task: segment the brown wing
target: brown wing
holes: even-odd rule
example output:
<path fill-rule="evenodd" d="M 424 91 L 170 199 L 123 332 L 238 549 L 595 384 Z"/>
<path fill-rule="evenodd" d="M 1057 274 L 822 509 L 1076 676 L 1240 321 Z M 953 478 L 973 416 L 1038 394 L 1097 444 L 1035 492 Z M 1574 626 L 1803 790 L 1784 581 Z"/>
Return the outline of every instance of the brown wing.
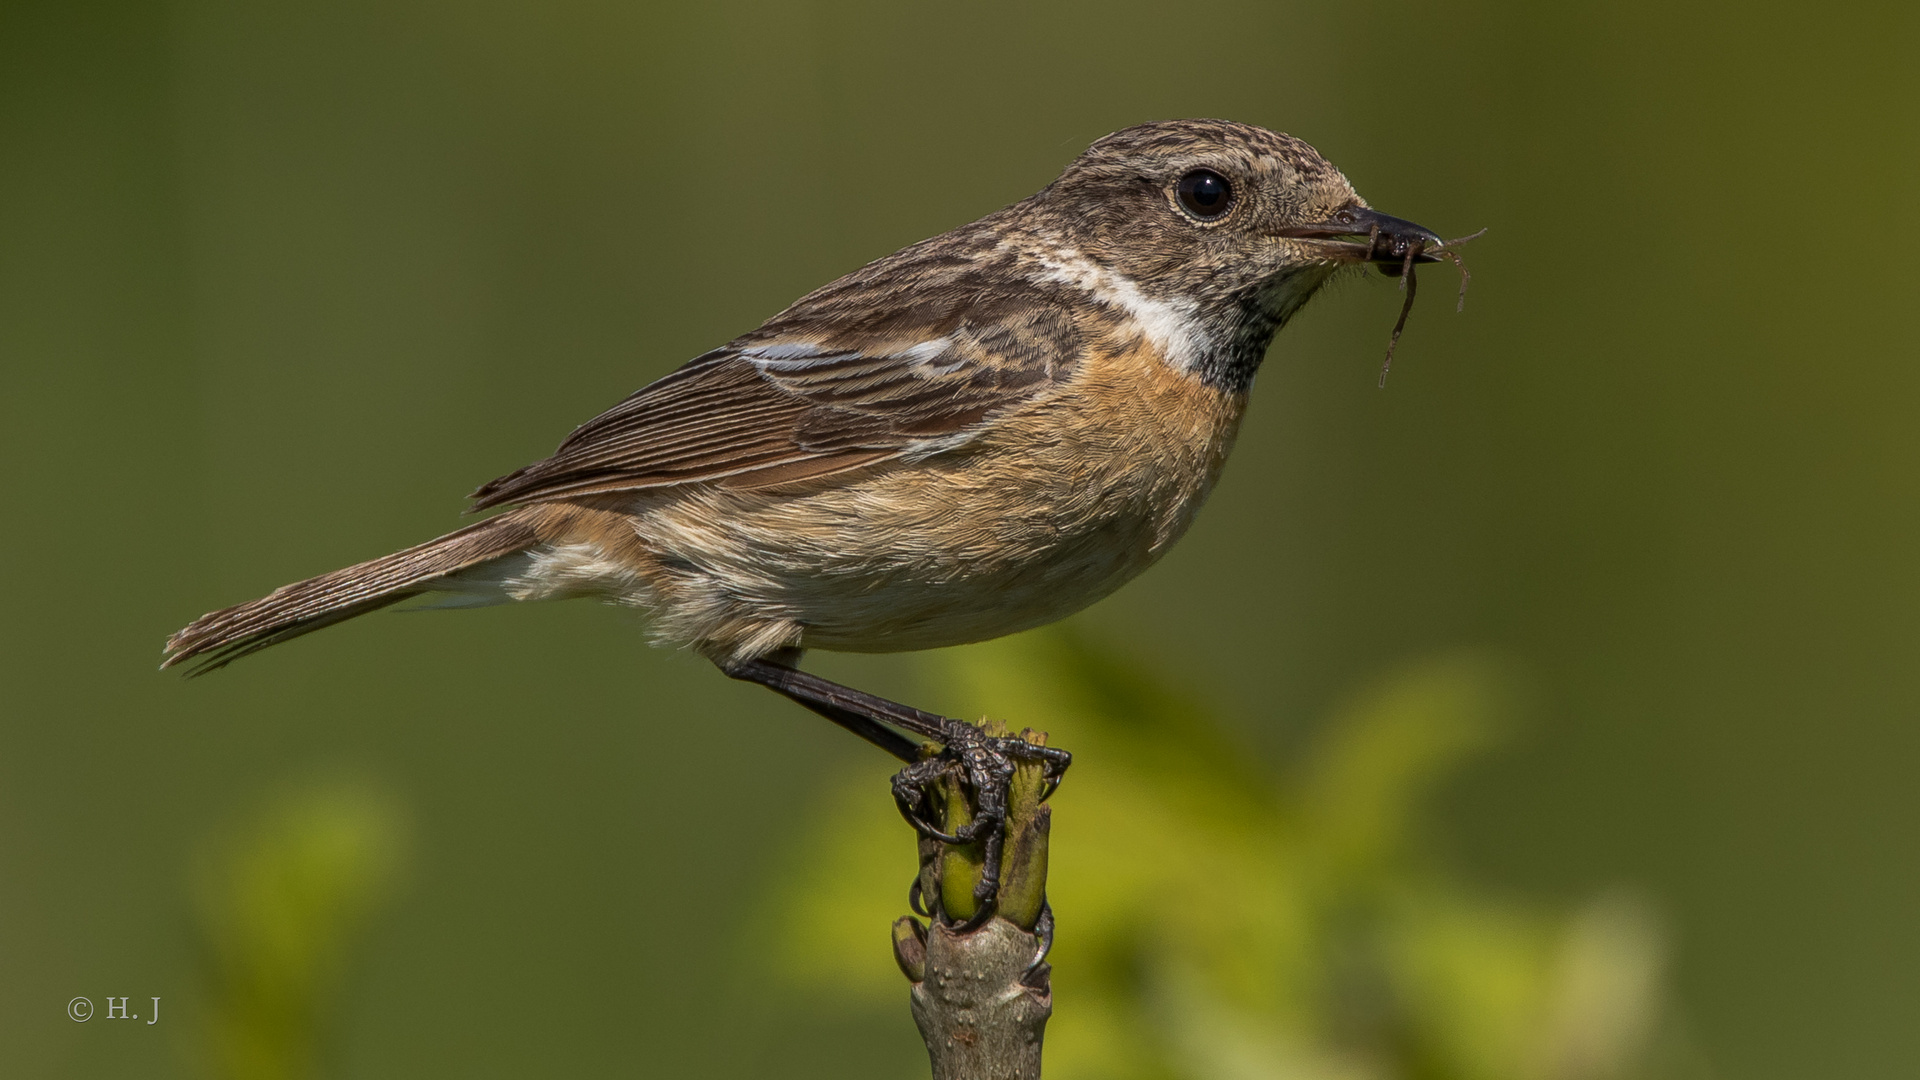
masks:
<path fill-rule="evenodd" d="M 1008 279 L 938 246 L 941 237 L 848 276 L 804 299 L 760 329 L 697 359 L 643 389 L 570 434 L 553 456 L 494 481 L 476 491 L 474 509 L 699 481 L 755 486 L 823 475 L 906 454 L 935 452 L 980 429 L 993 413 L 1066 376 L 1081 351 L 1078 332 L 1062 295 L 993 286 Z"/>

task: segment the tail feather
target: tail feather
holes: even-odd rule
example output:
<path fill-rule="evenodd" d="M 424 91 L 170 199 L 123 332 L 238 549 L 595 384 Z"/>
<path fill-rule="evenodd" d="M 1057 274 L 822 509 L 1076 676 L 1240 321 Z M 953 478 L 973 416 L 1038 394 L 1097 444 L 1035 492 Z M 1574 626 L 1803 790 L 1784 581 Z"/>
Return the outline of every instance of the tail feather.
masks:
<path fill-rule="evenodd" d="M 473 566 L 524 550 L 539 541 L 532 524 L 519 513 L 508 513 L 467 527 L 412 548 L 283 587 L 262 598 L 202 616 L 167 640 L 162 668 L 197 660 L 188 674 L 201 675 L 261 649 L 432 590 L 436 580 Z"/>

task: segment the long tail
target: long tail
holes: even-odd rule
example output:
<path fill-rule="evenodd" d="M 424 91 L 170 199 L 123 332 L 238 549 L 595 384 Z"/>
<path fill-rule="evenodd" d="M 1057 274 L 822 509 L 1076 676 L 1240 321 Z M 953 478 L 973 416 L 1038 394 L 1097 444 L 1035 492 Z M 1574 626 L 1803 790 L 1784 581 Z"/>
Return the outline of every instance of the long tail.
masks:
<path fill-rule="evenodd" d="M 197 660 L 189 674 L 201 675 L 270 646 L 432 590 L 436 580 L 482 563 L 521 551 L 539 542 L 531 522 L 523 512 L 509 512 L 402 551 L 279 588 L 265 597 L 205 615 L 171 636 L 167 643 L 163 668 Z"/>

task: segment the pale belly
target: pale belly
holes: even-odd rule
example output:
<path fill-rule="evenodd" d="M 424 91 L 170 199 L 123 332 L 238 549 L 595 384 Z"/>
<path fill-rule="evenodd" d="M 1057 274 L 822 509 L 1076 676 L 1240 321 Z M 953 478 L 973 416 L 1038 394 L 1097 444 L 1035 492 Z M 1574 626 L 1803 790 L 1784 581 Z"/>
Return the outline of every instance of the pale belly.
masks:
<path fill-rule="evenodd" d="M 1122 493 L 1087 491 L 1065 497 L 1050 485 L 936 496 L 925 489 L 942 483 L 938 477 L 919 486 L 918 498 L 944 507 L 938 518 L 860 530 L 866 534 L 825 551 L 788 548 L 790 573 L 774 574 L 754 603 L 764 610 L 780 610 L 801 626 L 801 647 L 863 652 L 911 651 L 980 641 L 1039 626 L 1069 615 L 1103 598 L 1152 565 L 1184 530 L 1195 505 L 1142 506 Z"/>

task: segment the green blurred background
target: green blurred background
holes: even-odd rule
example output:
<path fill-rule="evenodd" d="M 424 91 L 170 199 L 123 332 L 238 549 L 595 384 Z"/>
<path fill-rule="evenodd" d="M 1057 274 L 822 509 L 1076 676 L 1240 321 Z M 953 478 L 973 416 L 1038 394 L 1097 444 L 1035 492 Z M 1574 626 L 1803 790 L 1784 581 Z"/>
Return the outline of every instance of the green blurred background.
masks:
<path fill-rule="evenodd" d="M 1229 720 L 1250 767 L 1282 774 L 1352 694 L 1423 658 L 1481 649 L 1528 687 L 1512 738 L 1451 777 L 1428 810 L 1424 855 L 1483 888 L 1560 906 L 1626 886 L 1660 914 L 1675 1014 L 1719 1076 L 1908 1077 L 1920 1069 L 1919 665 L 1920 355 L 1912 315 L 1920 289 L 1920 9 L 1910 4 L 859 4 L 44 3 L 4 0 L 0 8 L 0 459 L 8 494 L 0 574 L 0 1074 L 38 1077 L 203 1076 L 193 1036 L 215 1014 L 193 900 L 216 841 L 302 785 L 346 775 L 395 806 L 392 889 L 346 966 L 326 1049 L 332 1073 L 362 1076 L 913 1076 L 919 1049 L 903 1008 L 842 1007 L 768 979 L 752 945 L 769 886 L 831 782 L 853 770 L 882 801 L 887 763 L 835 730 L 684 655 L 647 650 L 632 614 L 584 604 L 365 619 L 190 684 L 153 670 L 164 635 L 199 612 L 445 531 L 475 484 L 545 454 L 575 423 L 844 270 L 1031 193 L 1096 136 L 1145 119 L 1212 114 L 1277 127 L 1314 142 L 1373 204 L 1452 236 L 1486 226 L 1466 314 L 1452 315 L 1446 273 L 1432 274 L 1384 393 L 1373 378 L 1398 296 L 1383 278 L 1348 281 L 1286 329 L 1269 358 L 1233 465 L 1190 537 L 1153 573 L 1076 620 L 1076 632 L 1141 669 L 1169 673 Z M 823 671 L 936 708 L 976 707 L 1044 728 L 1014 700 L 960 700 L 937 658 L 821 658 Z M 65 1018 L 73 995 L 179 1004 L 156 1025 Z M 1063 846 L 1076 808 L 1070 783 L 1057 804 Z"/>

